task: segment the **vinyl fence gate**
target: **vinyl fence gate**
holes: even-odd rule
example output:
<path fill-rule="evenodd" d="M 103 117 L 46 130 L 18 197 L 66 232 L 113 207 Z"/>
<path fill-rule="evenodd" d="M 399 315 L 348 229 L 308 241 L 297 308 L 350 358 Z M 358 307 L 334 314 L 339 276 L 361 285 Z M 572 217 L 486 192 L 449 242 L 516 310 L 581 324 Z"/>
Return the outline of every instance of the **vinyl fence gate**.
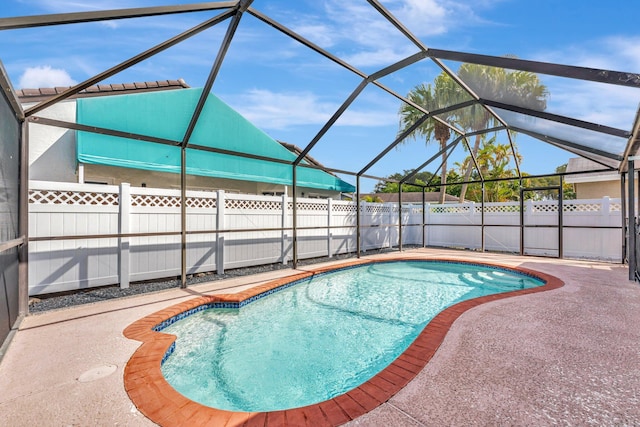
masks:
<path fill-rule="evenodd" d="M 559 186 L 555 186 L 528 188 L 520 188 L 520 255 L 539 255 L 552 257 L 563 258 L 563 204 L 562 179 Z M 525 216 L 525 210 L 524 197 L 526 193 L 537 191 L 558 191 L 557 205 L 543 205 L 544 207 L 531 204 L 527 206 L 534 211 Z"/>

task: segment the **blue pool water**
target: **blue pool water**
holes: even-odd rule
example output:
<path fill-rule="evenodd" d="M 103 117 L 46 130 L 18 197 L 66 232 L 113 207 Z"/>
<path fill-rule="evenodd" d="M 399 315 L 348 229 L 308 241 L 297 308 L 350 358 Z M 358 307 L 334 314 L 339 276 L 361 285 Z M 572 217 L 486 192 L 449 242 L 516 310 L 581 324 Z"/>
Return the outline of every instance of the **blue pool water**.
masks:
<path fill-rule="evenodd" d="M 190 399 L 214 408 L 237 411 L 271 411 L 303 406 L 324 401 L 353 389 L 377 374 L 397 358 L 411 343 L 434 316 L 447 307 L 461 301 L 486 295 L 543 285 L 540 280 L 505 270 L 458 263 L 417 261 L 399 261 L 365 265 L 320 275 L 258 300 L 239 309 L 206 309 L 183 319 L 162 330 L 178 336 L 173 354 L 163 363 L 162 370 L 169 383 L 178 391 Z"/>

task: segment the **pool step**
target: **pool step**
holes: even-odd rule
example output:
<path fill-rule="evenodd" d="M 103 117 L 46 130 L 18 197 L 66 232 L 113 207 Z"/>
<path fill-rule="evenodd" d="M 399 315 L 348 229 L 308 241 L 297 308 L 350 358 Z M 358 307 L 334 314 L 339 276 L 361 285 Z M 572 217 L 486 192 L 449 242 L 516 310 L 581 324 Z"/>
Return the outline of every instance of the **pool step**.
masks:
<path fill-rule="evenodd" d="M 462 281 L 463 282 L 471 286 L 489 286 L 501 290 L 516 289 L 520 289 L 524 288 L 524 281 L 521 279 L 517 280 L 512 278 L 505 278 L 500 272 L 494 271 L 489 272 L 483 271 L 468 273 L 464 273 L 459 276 Z"/>

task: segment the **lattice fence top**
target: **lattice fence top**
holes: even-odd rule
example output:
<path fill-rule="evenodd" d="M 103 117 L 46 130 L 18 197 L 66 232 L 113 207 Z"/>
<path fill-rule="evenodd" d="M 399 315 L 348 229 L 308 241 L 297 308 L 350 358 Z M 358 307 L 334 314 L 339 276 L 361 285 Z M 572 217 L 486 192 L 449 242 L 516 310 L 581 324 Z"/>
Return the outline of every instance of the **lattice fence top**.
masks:
<path fill-rule="evenodd" d="M 326 212 L 328 208 L 328 204 L 326 203 L 320 203 L 304 202 L 300 202 L 296 205 L 298 205 L 298 210 L 313 211 L 319 211 Z M 289 209 L 293 209 L 293 203 L 289 203 Z"/>
<path fill-rule="evenodd" d="M 423 211 L 422 207 L 415 206 L 411 206 L 409 207 L 403 207 L 403 212 L 407 212 L 413 214 L 422 213 Z M 397 209 L 396 210 L 397 212 Z"/>
<path fill-rule="evenodd" d="M 131 195 L 131 206 L 136 207 L 181 207 L 181 198 L 177 196 L 144 195 L 133 194 L 135 195 Z"/>
<path fill-rule="evenodd" d="M 119 196 L 117 193 L 95 192 L 69 191 L 43 190 L 29 190 L 29 203 L 34 204 L 79 205 L 114 206 L 119 206 Z"/>
<path fill-rule="evenodd" d="M 432 206 L 430 209 L 430 213 L 435 214 L 441 214 L 462 213 L 471 213 L 471 206 Z"/>
<path fill-rule="evenodd" d="M 282 203 L 277 201 L 244 200 L 238 199 L 225 199 L 225 208 L 230 209 L 253 210 L 265 210 L 282 211 Z"/>
<path fill-rule="evenodd" d="M 357 206 L 354 204 L 332 204 L 332 211 L 335 212 L 348 212 L 353 213 L 357 212 Z"/>
<path fill-rule="evenodd" d="M 391 205 L 386 205 L 376 204 L 372 205 L 368 204 L 364 206 L 364 212 L 369 213 L 388 213 L 397 212 L 397 208 Z"/>
<path fill-rule="evenodd" d="M 136 207 L 164 207 L 177 208 L 181 207 L 181 198 L 177 196 L 149 195 L 133 194 L 131 197 L 131 206 Z M 216 208 L 216 198 L 187 197 L 186 204 L 188 208 Z"/>
<path fill-rule="evenodd" d="M 519 212 L 520 210 L 520 206 L 518 205 L 485 205 L 484 208 L 484 212 L 487 213 L 510 213 Z M 478 207 L 476 208 L 480 209 L 482 208 Z"/>
<path fill-rule="evenodd" d="M 554 204 L 533 204 L 532 207 L 532 212 L 544 213 L 545 212 L 558 212 L 558 206 L 555 202 Z M 563 209 L 566 211 L 566 208 Z"/>
<path fill-rule="evenodd" d="M 600 212 L 602 208 L 602 203 L 581 203 L 579 204 L 575 203 L 569 204 L 563 204 L 563 212 Z M 557 212 L 557 206 L 556 209 Z"/>
<path fill-rule="evenodd" d="M 609 211 L 612 212 L 620 212 L 622 208 L 622 204 L 618 202 L 612 202 L 611 204 L 610 202 L 610 207 Z"/>
<path fill-rule="evenodd" d="M 193 197 L 187 199 L 187 207 L 194 208 L 206 208 L 215 209 L 217 206 L 217 200 L 214 198 L 205 198 Z"/>

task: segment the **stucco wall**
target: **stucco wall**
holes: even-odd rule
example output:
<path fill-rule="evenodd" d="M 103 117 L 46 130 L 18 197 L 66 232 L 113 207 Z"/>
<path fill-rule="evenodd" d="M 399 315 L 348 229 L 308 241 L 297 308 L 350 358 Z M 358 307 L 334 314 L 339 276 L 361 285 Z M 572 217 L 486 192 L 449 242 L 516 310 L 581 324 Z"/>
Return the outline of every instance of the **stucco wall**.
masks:
<path fill-rule="evenodd" d="M 77 182 L 76 169 L 76 146 L 75 131 L 62 128 L 29 123 L 29 176 L 30 180 L 62 182 Z M 76 101 L 64 101 L 56 104 L 38 113 L 42 117 L 66 121 L 75 122 L 76 110 Z M 34 104 L 25 104 L 26 108 Z"/>
<path fill-rule="evenodd" d="M 175 189 L 180 188 L 180 176 L 176 174 L 115 167 L 100 165 L 88 165 L 84 165 L 84 182 L 91 183 L 99 183 L 113 185 L 118 185 L 122 183 L 128 183 L 133 186 L 140 187 L 170 188 Z M 204 190 L 208 191 L 223 190 L 229 193 L 256 194 L 261 195 L 267 193 L 281 194 L 285 191 L 284 186 L 280 185 L 254 182 L 223 179 L 191 175 L 187 177 L 187 185 L 190 190 Z M 340 193 L 306 188 L 298 188 L 297 196 L 304 197 L 309 197 L 338 198 Z M 292 190 L 288 187 L 287 194 L 292 195 Z"/>
<path fill-rule="evenodd" d="M 576 197 L 578 199 L 590 199 L 601 198 L 607 196 L 613 198 L 617 198 L 621 197 L 620 190 L 620 180 L 614 181 L 604 181 L 580 183 L 575 183 Z M 638 179 L 635 180 L 636 197 L 638 197 Z"/>

